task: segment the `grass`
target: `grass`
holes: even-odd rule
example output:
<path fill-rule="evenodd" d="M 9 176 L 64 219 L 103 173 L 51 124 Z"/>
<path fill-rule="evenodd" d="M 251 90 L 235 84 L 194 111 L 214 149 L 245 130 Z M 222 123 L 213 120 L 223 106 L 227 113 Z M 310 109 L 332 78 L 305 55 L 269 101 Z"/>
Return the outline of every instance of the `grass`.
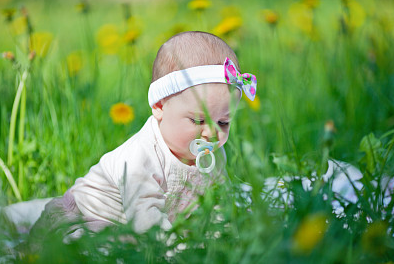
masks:
<path fill-rule="evenodd" d="M 0 51 L 12 51 L 16 60 L 0 60 L 0 155 L 13 177 L 23 200 L 61 195 L 105 153 L 115 148 L 140 129 L 151 112 L 147 100 L 151 66 L 156 52 L 162 42 L 175 33 L 185 30 L 213 31 L 226 15 L 240 17 L 243 25 L 228 25 L 229 31 L 222 36 L 238 54 L 242 70 L 257 75 L 259 104 L 251 104 L 242 98 L 226 146 L 230 184 L 213 188 L 200 198 L 201 207 L 189 218 L 179 217 L 170 233 L 162 233 L 163 239 L 157 239 L 157 229 L 142 235 L 135 234 L 126 226 L 112 227 L 94 236 L 86 236 L 65 246 L 61 241 L 61 236 L 47 236 L 49 242 L 37 253 L 29 249 L 29 243 L 12 249 L 24 253 L 13 261 L 32 262 L 48 262 L 93 260 L 97 262 L 121 261 L 195 263 L 252 263 L 256 262 L 279 263 L 318 262 L 329 263 L 388 263 L 393 260 L 392 203 L 383 211 L 382 190 L 373 186 L 372 179 L 380 183 L 383 175 L 393 175 L 394 78 L 393 51 L 393 19 L 394 5 L 389 1 L 321 1 L 316 7 L 293 1 L 250 1 L 241 7 L 236 1 L 214 1 L 209 9 L 199 12 L 188 9 L 188 1 L 160 1 L 154 4 L 136 1 L 128 5 L 115 2 L 5 1 L 0 4 L 1 9 L 15 11 L 12 21 L 2 18 Z M 358 194 L 358 203 L 344 205 L 344 216 L 339 217 L 332 213 L 331 200 L 340 198 L 330 190 L 330 183 L 317 185 L 328 157 L 350 162 L 362 170 L 364 187 Z M 304 175 L 310 178 L 317 177 L 312 191 L 304 191 L 297 179 L 285 187 L 294 194 L 293 204 L 289 205 L 278 197 L 260 198 L 267 178 L 273 176 L 280 178 L 286 175 Z M 123 125 L 113 123 L 109 115 L 110 107 L 119 102 L 123 102 L 134 108 L 135 120 Z M 0 169 L 1 205 L 19 201 L 6 176 Z M 22 74 L 26 70 L 28 74 L 19 104 L 13 115 L 12 111 Z M 271 24 L 265 21 L 262 9 L 271 9 L 279 15 L 277 22 Z M 10 229 L 2 234 L 1 245 L 21 238 Z M 31 29 L 21 26 L 22 6 L 26 7 Z M 30 61 L 28 42 L 35 39 L 36 57 Z M 128 43 L 118 41 L 127 33 L 138 32 L 136 39 L 128 39 Z M 297 230 L 302 230 L 305 222 L 316 229 L 306 229 L 297 241 Z M 45 35 L 34 35 L 41 32 L 50 32 L 47 46 L 38 43 L 45 42 Z M 323 130 L 328 120 L 334 121 L 335 129 Z M 309 249 L 306 241 L 323 234 Z M 127 235 L 138 238 L 138 244 L 124 239 Z M 244 183 L 254 187 L 247 191 L 242 187 Z M 2 253 L 9 254 L 4 245 Z"/>

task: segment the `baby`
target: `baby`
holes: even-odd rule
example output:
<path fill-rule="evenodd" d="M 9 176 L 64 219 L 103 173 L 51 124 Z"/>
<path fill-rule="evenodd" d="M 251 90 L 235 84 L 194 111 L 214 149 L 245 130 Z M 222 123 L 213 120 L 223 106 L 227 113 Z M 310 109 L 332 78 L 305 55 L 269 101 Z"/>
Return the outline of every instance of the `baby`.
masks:
<path fill-rule="evenodd" d="M 47 230 L 54 230 L 62 224 L 83 219 L 89 229 L 95 232 L 112 223 L 131 223 L 135 232 L 142 233 L 156 224 L 165 230 L 169 229 L 177 214 L 189 206 L 212 182 L 221 178 L 225 173 L 225 153 L 222 147 L 228 138 L 232 116 L 229 112 L 236 107 L 243 91 L 252 101 L 256 92 L 256 77 L 250 74 L 240 74 L 237 58 L 234 52 L 223 40 L 209 33 L 192 31 L 181 33 L 171 38 L 159 48 L 153 67 L 152 82 L 149 88 L 148 97 L 152 113 L 141 130 L 116 149 L 102 156 L 98 164 L 94 165 L 84 177 L 76 180 L 75 185 L 70 188 L 62 198 L 57 198 L 48 203 L 35 227 L 41 227 Z"/>

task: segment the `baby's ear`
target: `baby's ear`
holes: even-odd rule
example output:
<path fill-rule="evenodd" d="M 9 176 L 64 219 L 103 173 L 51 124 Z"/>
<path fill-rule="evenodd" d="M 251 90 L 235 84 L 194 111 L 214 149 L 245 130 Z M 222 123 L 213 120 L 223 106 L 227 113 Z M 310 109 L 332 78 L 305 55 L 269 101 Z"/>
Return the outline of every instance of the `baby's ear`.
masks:
<path fill-rule="evenodd" d="M 163 116 L 163 100 L 160 100 L 160 101 L 153 105 L 152 109 L 152 113 L 155 118 L 159 121 L 161 121 Z"/>

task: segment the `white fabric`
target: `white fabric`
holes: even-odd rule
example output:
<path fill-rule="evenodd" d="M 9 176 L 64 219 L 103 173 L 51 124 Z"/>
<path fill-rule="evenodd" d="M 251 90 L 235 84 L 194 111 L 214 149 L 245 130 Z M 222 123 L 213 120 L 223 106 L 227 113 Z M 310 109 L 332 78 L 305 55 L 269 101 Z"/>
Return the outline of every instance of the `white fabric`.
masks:
<path fill-rule="evenodd" d="M 5 214 L 11 222 L 13 222 L 17 226 L 25 226 L 28 230 L 35 223 L 40 216 L 45 207 L 46 204 L 54 198 L 46 198 L 44 199 L 38 199 L 22 202 L 17 203 L 7 206 L 2 209 Z"/>
<path fill-rule="evenodd" d="M 337 199 L 340 198 L 345 205 L 352 203 L 357 203 L 358 200 L 357 191 L 362 193 L 363 185 L 361 181 L 363 176 L 359 169 L 348 163 L 336 160 L 328 160 L 328 168 L 326 173 L 322 177 L 325 183 L 329 182 L 332 177 L 332 184 L 331 188 L 332 192 L 336 194 L 333 202 L 332 203 L 333 211 L 338 215 L 342 215 L 344 210 L 344 209 Z M 282 201 L 288 204 L 293 203 L 293 193 L 286 188 L 286 182 L 290 182 L 293 180 L 301 180 L 303 189 L 306 191 L 312 191 L 312 183 L 310 179 L 306 177 L 294 176 L 285 176 L 280 178 L 276 177 L 270 177 L 265 180 L 265 187 L 263 190 L 262 197 L 266 199 L 267 195 L 271 198 L 275 198 L 282 197 Z M 385 190 L 383 200 L 384 207 L 388 206 L 394 193 L 394 177 L 383 176 L 380 183 L 381 190 Z M 371 183 L 376 189 L 377 183 L 374 179 Z"/>
<path fill-rule="evenodd" d="M 144 232 L 155 224 L 164 229 L 169 229 L 176 213 L 184 209 L 194 198 L 197 192 L 201 193 L 206 186 L 206 177 L 200 174 L 195 166 L 189 166 L 179 161 L 171 152 L 162 138 L 156 119 L 151 116 L 140 131 L 116 149 L 104 155 L 97 164 L 93 166 L 85 177 L 77 179 L 74 186 L 70 190 L 80 211 L 86 216 L 105 221 L 125 223 L 132 221 L 133 227 L 136 232 Z M 223 161 L 220 168 L 224 167 L 225 161 L 223 157 Z M 222 171 L 215 170 L 216 175 Z M 191 189 L 186 186 L 192 185 Z"/>
<path fill-rule="evenodd" d="M 206 65 L 204 66 L 199 66 L 186 69 L 178 71 L 172 72 L 160 78 L 151 84 L 149 88 L 148 97 L 149 104 L 151 107 L 162 99 L 171 95 L 182 91 L 190 87 L 201 84 L 208 83 L 227 83 L 225 78 L 224 65 Z"/>

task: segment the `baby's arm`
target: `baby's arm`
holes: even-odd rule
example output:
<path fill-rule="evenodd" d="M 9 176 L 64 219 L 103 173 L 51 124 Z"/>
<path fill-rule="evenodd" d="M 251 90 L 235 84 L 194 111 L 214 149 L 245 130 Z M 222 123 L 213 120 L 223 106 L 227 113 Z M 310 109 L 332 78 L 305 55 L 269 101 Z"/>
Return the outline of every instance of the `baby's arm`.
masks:
<path fill-rule="evenodd" d="M 144 160 L 145 159 L 144 155 L 138 155 L 135 159 L 133 163 L 127 162 L 124 163 L 123 178 L 120 188 L 122 196 L 125 215 L 127 220 L 132 222 L 133 228 L 136 232 L 141 233 L 158 224 L 163 229 L 168 230 L 171 226 L 167 214 L 163 212 L 165 205 L 165 192 L 162 187 L 165 181 L 162 169 L 158 163 L 156 164 L 152 159 Z"/>
<path fill-rule="evenodd" d="M 135 231 L 141 233 L 153 226 L 158 225 L 165 229 L 169 229 L 171 226 L 166 213 L 162 212 L 165 204 L 164 189 L 166 185 L 162 169 L 158 159 L 149 155 L 152 151 L 141 146 L 127 142 L 113 151 L 106 154 L 101 158 L 99 163 L 92 167 L 86 176 L 77 180 L 71 191 L 78 207 L 84 216 L 109 222 L 132 223 Z"/>

